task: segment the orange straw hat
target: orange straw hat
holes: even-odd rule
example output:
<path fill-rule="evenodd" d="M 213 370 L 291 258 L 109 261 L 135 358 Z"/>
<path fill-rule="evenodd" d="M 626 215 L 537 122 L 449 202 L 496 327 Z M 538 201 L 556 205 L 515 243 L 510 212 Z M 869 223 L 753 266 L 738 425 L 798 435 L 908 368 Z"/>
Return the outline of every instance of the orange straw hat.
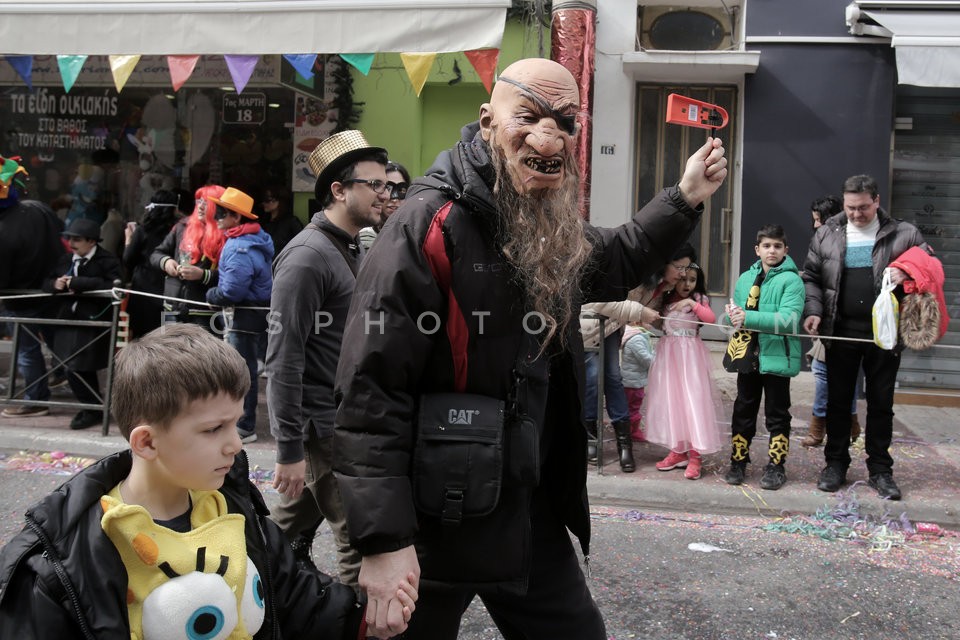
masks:
<path fill-rule="evenodd" d="M 223 193 L 219 199 L 215 198 L 209 199 L 214 203 L 249 219 L 255 220 L 259 217 L 252 212 L 254 202 L 252 197 L 237 189 L 229 187 Z"/>

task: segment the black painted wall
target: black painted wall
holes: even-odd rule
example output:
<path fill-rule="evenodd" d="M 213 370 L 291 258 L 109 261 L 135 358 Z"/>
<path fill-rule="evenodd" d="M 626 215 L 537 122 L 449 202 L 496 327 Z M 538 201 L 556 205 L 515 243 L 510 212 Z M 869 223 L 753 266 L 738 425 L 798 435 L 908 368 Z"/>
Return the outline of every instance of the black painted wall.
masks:
<path fill-rule="evenodd" d="M 890 144 L 894 118 L 895 64 L 893 49 L 887 44 L 764 42 L 763 37 L 789 36 L 846 37 L 843 15 L 844 2 L 833 0 L 756 0 L 749 3 L 747 13 L 747 33 L 762 40 L 746 44 L 748 50 L 761 50 L 759 68 L 745 78 L 740 271 L 756 260 L 753 235 L 762 224 L 775 223 L 783 225 L 788 235 L 791 255 L 801 270 L 811 235 L 809 204 L 814 198 L 839 191 L 845 177 L 865 172 L 874 176 L 880 186 L 881 202 L 889 202 Z"/>

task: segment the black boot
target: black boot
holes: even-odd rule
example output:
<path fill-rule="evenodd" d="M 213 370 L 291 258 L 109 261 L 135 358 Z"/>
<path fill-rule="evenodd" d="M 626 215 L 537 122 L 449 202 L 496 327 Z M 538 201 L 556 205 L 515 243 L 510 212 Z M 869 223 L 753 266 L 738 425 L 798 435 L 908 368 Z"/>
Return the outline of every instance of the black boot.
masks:
<path fill-rule="evenodd" d="M 632 446 L 631 429 L 629 420 L 622 420 L 613 423 L 614 430 L 616 435 L 617 446 L 619 457 L 619 462 L 622 472 L 631 473 L 635 471 L 635 463 L 633 455 Z"/>
<path fill-rule="evenodd" d="M 598 445 L 596 427 L 595 422 L 588 422 L 587 425 L 588 440 L 587 445 L 587 462 L 592 465 L 596 465 L 598 460 Z"/>

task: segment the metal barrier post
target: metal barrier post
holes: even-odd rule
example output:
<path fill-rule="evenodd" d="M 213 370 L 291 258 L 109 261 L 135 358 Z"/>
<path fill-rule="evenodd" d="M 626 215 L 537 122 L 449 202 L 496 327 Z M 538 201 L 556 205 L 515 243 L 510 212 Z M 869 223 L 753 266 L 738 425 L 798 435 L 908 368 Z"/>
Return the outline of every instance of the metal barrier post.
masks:
<path fill-rule="evenodd" d="M 10 369 L 10 384 L 3 404 L 88 409 L 98 409 L 103 412 L 102 435 L 106 436 L 109 432 L 109 413 L 112 390 L 115 345 L 120 304 L 111 293 L 80 294 L 76 297 L 111 298 L 112 316 L 111 320 L 72 320 L 36 317 L 0 316 L 0 322 L 7 322 L 13 325 L 12 347 Z M 17 369 L 17 357 L 20 348 L 21 330 L 30 330 L 23 325 L 49 325 L 66 328 L 73 327 L 84 327 L 104 329 L 92 339 L 64 359 L 54 356 L 57 360 L 54 370 L 61 367 L 66 369 L 71 360 L 109 333 L 110 339 L 109 347 L 111 351 L 107 364 L 106 387 L 100 398 L 101 402 L 97 404 L 64 401 L 44 400 L 46 401 L 19 399 L 14 397 Z M 32 293 L 21 290 L 1 293 L 28 294 Z"/>

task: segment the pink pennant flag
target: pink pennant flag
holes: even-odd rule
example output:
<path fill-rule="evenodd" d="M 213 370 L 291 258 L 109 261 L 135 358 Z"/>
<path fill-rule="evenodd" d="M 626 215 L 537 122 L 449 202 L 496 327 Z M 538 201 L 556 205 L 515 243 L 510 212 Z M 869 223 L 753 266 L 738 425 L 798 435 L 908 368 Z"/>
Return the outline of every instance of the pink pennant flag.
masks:
<path fill-rule="evenodd" d="M 463 52 L 466 56 L 479 76 L 489 94 L 492 90 L 492 86 L 496 70 L 500 49 L 480 49 Z"/>
<path fill-rule="evenodd" d="M 223 55 L 232 77 L 237 93 L 241 93 L 250 79 L 257 63 L 260 57 L 256 55 Z"/>
<path fill-rule="evenodd" d="M 188 56 L 180 55 L 169 55 L 167 58 L 173 88 L 175 92 L 179 90 L 192 74 L 200 57 L 199 55 Z"/>

